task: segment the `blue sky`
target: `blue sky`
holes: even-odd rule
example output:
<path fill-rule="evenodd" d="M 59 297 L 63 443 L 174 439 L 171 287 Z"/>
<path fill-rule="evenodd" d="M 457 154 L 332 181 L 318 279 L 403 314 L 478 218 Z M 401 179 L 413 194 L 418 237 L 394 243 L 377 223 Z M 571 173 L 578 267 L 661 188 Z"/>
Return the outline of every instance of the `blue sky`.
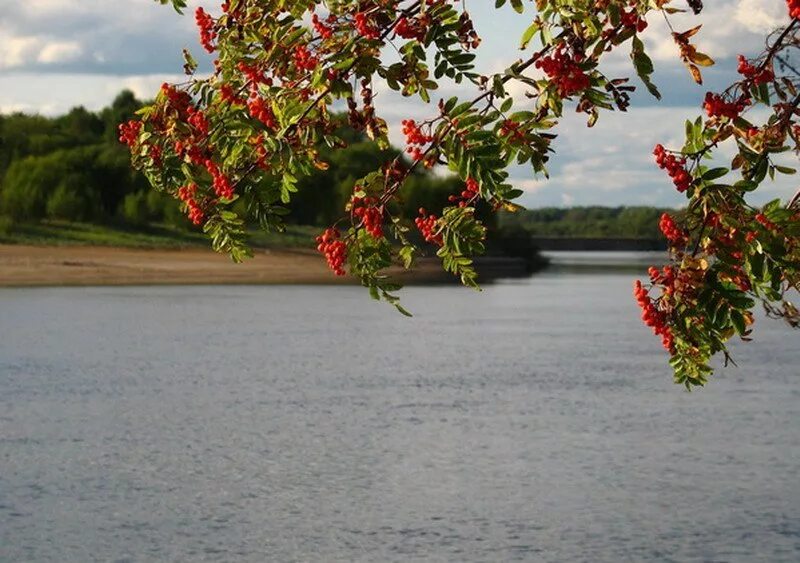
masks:
<path fill-rule="evenodd" d="M 696 38 L 699 47 L 717 60 L 717 65 L 705 73 L 706 86 L 695 86 L 677 59 L 677 51 L 661 18 L 652 15 L 644 40 L 657 67 L 655 79 L 665 97 L 659 102 L 640 94 L 627 114 L 604 113 L 595 128 L 586 130 L 585 117 L 568 110 L 558 128 L 550 179 L 535 178 L 527 168 L 511 169 L 513 183 L 526 190 L 521 202 L 527 206 L 645 204 L 679 206 L 683 200 L 663 173 L 654 166 L 649 152 L 657 142 L 679 147 L 685 118 L 699 115 L 701 100 L 707 90 L 719 90 L 734 79 L 736 54 L 755 55 L 762 49 L 766 32 L 787 20 L 784 0 L 709 0 L 702 16 L 676 16 L 673 23 L 679 31 L 703 22 L 704 28 Z M 0 29 L 0 112 L 23 111 L 53 115 L 80 104 L 92 110 L 105 106 L 124 87 L 144 98 L 151 96 L 163 80 L 180 79 L 181 49 L 186 46 L 200 53 L 192 13 L 182 17 L 150 0 L 28 0 L 4 3 Z M 479 51 L 479 71 L 497 71 L 524 54 L 518 51 L 519 38 L 535 13 L 530 9 L 521 17 L 507 7 L 496 11 L 493 0 L 469 0 L 468 7 L 484 41 Z M 419 101 L 404 99 L 378 86 L 377 107 L 390 123 L 392 139 L 400 145 L 400 120 L 409 117 L 423 117 L 436 112 Z M 754 202 L 794 194 L 796 183 L 785 179 L 762 190 Z M 606 63 L 605 69 L 616 77 L 632 74 L 626 53 L 618 53 Z M 212 11 L 216 3 L 190 0 L 191 7 L 202 5 Z M 459 91 L 446 84 L 439 95 L 446 96 Z M 514 90 L 523 104 L 523 88 Z"/>

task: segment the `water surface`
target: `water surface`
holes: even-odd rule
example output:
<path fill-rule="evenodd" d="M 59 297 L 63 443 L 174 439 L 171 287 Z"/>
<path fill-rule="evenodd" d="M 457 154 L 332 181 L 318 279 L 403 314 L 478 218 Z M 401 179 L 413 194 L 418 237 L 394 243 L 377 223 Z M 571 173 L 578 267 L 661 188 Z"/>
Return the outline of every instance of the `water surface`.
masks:
<path fill-rule="evenodd" d="M 739 368 L 723 370 L 707 389 L 689 394 L 673 384 L 658 342 L 639 322 L 629 275 L 556 273 L 486 288 L 482 293 L 447 287 L 407 288 L 403 300 L 416 316 L 407 320 L 353 287 L 185 287 L 0 289 L 0 561 L 797 561 L 800 556 L 800 358 L 796 336 L 777 323 L 759 322 L 756 342 L 735 349 Z"/>

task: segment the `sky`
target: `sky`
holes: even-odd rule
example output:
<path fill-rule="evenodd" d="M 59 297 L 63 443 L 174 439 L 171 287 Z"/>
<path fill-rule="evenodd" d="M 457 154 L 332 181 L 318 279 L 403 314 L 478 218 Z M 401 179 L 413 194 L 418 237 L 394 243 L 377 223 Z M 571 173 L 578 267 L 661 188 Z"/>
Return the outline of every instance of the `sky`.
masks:
<path fill-rule="evenodd" d="M 664 95 L 661 102 L 639 92 L 627 114 L 603 112 L 596 127 L 587 130 L 585 117 L 568 108 L 558 127 L 549 179 L 534 176 L 529 168 L 517 167 L 510 169 L 512 183 L 526 191 L 519 202 L 528 207 L 584 205 L 647 205 L 680 206 L 686 199 L 675 191 L 667 176 L 653 164 L 651 153 L 655 143 L 681 147 L 684 119 L 697 117 L 706 90 L 719 91 L 735 79 L 736 55 L 754 56 L 763 50 L 765 33 L 789 20 L 784 0 L 708 0 L 701 16 L 675 15 L 672 21 L 678 31 L 703 23 L 703 30 L 693 39 L 701 51 L 710 54 L 718 64 L 704 72 L 705 86 L 695 85 L 678 59 L 678 53 L 663 19 L 654 13 L 643 39 L 656 67 L 654 80 Z M 119 91 L 126 87 L 142 98 L 150 98 L 163 81 L 183 80 L 181 49 L 187 47 L 200 56 L 192 9 L 200 4 L 214 13 L 216 2 L 190 0 L 190 10 L 183 16 L 150 0 L 0 0 L 0 113 L 19 111 L 56 115 L 78 105 L 95 110 L 107 105 Z M 507 7 L 496 11 L 493 0 L 468 0 L 467 5 L 483 42 L 478 53 L 478 71 L 498 72 L 526 53 L 518 50 L 520 36 L 535 15 L 530 3 L 522 16 Z M 377 84 L 376 105 L 379 113 L 389 121 L 392 141 L 401 146 L 400 120 L 407 118 L 424 118 L 436 112 L 418 100 L 405 99 Z M 790 197 L 796 190 L 796 183 L 785 178 L 754 193 L 754 204 L 777 197 Z M 627 51 L 614 54 L 603 67 L 612 76 L 633 76 Z M 445 83 L 433 100 L 468 91 Z M 513 90 L 524 110 L 524 87 Z M 674 0 L 676 6 L 685 7 L 683 0 Z"/>

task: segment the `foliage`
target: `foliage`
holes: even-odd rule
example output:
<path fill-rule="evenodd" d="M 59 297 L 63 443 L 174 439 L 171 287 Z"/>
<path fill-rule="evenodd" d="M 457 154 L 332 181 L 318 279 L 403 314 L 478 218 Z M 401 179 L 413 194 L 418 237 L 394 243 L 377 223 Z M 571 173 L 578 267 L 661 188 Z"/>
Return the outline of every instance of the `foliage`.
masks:
<path fill-rule="evenodd" d="M 512 202 L 523 193 L 509 183 L 506 168 L 513 163 L 530 165 L 533 173 L 545 175 L 555 128 L 567 106 L 585 114 L 591 127 L 602 111 L 627 110 L 634 87 L 627 76 L 608 76 L 599 65 L 607 53 L 625 49 L 640 80 L 654 97 L 661 97 L 651 78 L 654 68 L 640 36 L 648 26 L 646 15 L 657 12 L 666 19 L 680 9 L 670 0 L 536 0 L 536 12 L 519 43 L 526 57 L 487 77 L 474 72 L 473 61 L 480 42 L 464 3 L 445 0 L 350 0 L 306 1 L 227 0 L 216 17 L 198 7 L 195 15 L 204 49 L 217 57 L 212 76 L 195 77 L 196 61 L 185 52 L 188 81 L 181 85 L 164 84 L 154 103 L 140 111 L 140 118 L 121 126 L 121 140 L 130 146 L 134 165 L 143 171 L 155 189 L 179 198 L 194 221 L 203 225 L 214 247 L 240 260 L 249 254 L 242 212 L 257 220 L 266 229 L 281 229 L 300 180 L 328 167 L 320 147 L 344 147 L 332 109 L 344 101 L 350 124 L 383 149 L 388 149 L 388 128 L 373 102 L 373 84 L 380 78 L 392 89 L 427 102 L 442 82 L 469 83 L 477 90 L 473 99 L 438 99 L 435 114 L 425 121 L 403 121 L 410 166 L 396 156 L 355 180 L 345 182 L 344 216 L 319 238 L 319 247 L 337 274 L 345 274 L 344 265 L 368 287 L 372 296 L 397 305 L 396 286 L 381 273 L 394 259 L 409 267 L 420 246 L 408 237 L 414 223 L 442 260 L 443 267 L 471 286 L 477 286 L 471 256 L 484 250 L 486 230 L 478 215 L 479 203 L 494 210 L 519 208 Z M 797 288 L 797 201 L 787 206 L 777 201 L 758 211 L 744 200 L 768 175 L 791 172 L 772 156 L 798 147 L 796 73 L 778 76 L 778 60 L 797 47 L 796 18 L 772 39 L 766 54 L 742 63 L 740 80 L 725 93 L 706 95 L 707 118 L 687 124 L 687 143 L 676 155 L 658 147 L 657 160 L 688 199 L 687 215 L 680 225 L 667 215 L 660 222 L 672 246 L 673 266 L 651 274 L 651 283 L 663 293 L 654 299 L 640 282 L 635 291 L 647 321 L 662 338 L 680 384 L 703 384 L 711 370 L 708 362 L 734 333 L 747 338 L 755 299 L 782 304 L 770 310 L 796 323 L 798 313 L 784 298 L 789 288 Z M 421 210 L 413 224 L 402 204 L 404 185 L 421 168 L 446 167 L 462 181 L 443 209 Z M 701 84 L 701 69 L 715 62 L 691 43 L 699 27 L 671 33 L 692 79 Z M 702 164 L 722 142 L 732 143 L 738 153 L 729 169 Z M 761 127 L 741 115 L 758 103 L 771 114 Z M 527 87 L 526 100 L 514 100 L 507 88 L 512 81 Z M 520 14 L 526 12 L 523 0 L 494 0 L 498 8 L 508 3 Z M 788 0 L 792 19 L 798 15 L 794 0 Z M 177 11 L 185 7 L 184 0 L 170 0 Z M 734 169 L 742 178 L 725 182 Z M 386 236 L 402 243 L 395 251 Z M 690 3 L 696 14 L 703 4 Z"/>
<path fill-rule="evenodd" d="M 663 235 L 658 227 L 659 218 L 665 212 L 675 212 L 671 210 L 640 206 L 610 208 L 610 207 L 591 206 L 590 207 L 556 208 L 540 208 L 500 214 L 500 225 L 521 227 L 536 236 L 543 237 L 556 237 L 601 238 L 606 237 L 640 239 L 663 239 Z"/>

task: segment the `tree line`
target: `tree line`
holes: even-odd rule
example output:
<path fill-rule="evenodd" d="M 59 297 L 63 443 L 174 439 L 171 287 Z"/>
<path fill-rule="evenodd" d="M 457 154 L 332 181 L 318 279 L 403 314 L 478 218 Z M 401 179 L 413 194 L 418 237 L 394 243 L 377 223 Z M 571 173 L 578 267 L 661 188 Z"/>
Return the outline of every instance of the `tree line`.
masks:
<path fill-rule="evenodd" d="M 132 118 L 144 104 L 126 89 L 107 107 L 95 113 L 78 106 L 64 115 L 53 117 L 16 113 L 0 116 L 0 216 L 15 222 L 37 222 L 43 220 L 59 220 L 95 223 L 122 223 L 134 228 L 149 223 L 160 223 L 188 229 L 193 228 L 173 198 L 151 189 L 143 176 L 130 168 L 128 151 L 118 141 L 118 124 Z M 393 147 L 383 150 L 353 131 L 343 127 L 339 134 L 349 144 L 345 150 L 322 149 L 319 158 L 330 166 L 327 170 L 320 170 L 301 180 L 287 222 L 304 225 L 328 225 L 335 221 L 351 196 L 356 180 L 397 156 L 400 151 Z M 515 213 L 483 214 L 490 227 L 519 235 L 526 232 L 535 236 L 582 237 L 659 238 L 658 219 L 663 210 L 649 207 L 584 207 L 580 208 L 549 208 L 526 210 Z M 410 177 L 398 204 L 403 214 L 412 218 L 420 207 L 438 211 L 448 204 L 448 197 L 463 190 L 462 182 L 457 177 L 439 177 L 420 170 Z"/>

